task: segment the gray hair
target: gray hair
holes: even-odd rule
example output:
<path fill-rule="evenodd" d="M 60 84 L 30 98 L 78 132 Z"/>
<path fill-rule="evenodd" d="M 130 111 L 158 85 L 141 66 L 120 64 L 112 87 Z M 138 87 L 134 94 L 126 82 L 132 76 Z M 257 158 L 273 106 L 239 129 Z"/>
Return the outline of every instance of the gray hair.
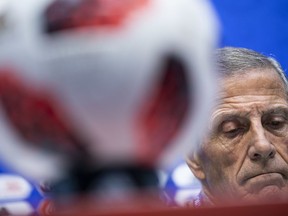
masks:
<path fill-rule="evenodd" d="M 232 76 L 237 73 L 244 73 L 251 69 L 261 68 L 266 69 L 274 69 L 278 74 L 285 86 L 287 93 L 288 91 L 288 84 L 286 76 L 283 70 L 278 62 L 272 57 L 268 57 L 250 49 L 233 47 L 225 47 L 223 48 L 217 49 L 216 54 L 216 61 L 219 75 L 222 77 Z"/>

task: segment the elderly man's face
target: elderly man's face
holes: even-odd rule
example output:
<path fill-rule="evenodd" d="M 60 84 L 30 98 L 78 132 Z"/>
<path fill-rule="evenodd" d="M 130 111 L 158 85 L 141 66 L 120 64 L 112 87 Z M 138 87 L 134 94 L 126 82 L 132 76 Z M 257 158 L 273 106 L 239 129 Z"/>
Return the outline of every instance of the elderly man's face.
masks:
<path fill-rule="evenodd" d="M 277 75 L 275 71 L 267 69 L 261 71 L 255 69 L 246 74 L 228 78 L 223 80 L 219 103 L 212 114 L 210 135 L 205 140 L 199 155 L 195 156 L 190 165 L 195 175 L 203 181 L 203 189 L 210 198 L 220 201 L 237 201 L 241 200 L 250 203 L 256 201 L 265 201 L 288 200 L 288 106 L 283 83 Z"/>

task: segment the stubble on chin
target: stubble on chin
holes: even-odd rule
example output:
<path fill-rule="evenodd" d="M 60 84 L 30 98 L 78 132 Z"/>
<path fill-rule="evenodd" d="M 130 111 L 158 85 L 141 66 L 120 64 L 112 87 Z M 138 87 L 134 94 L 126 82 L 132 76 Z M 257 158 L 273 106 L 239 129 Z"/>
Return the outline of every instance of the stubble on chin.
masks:
<path fill-rule="evenodd" d="M 285 191 L 277 186 L 273 185 L 272 185 L 262 188 L 261 190 L 254 193 L 249 193 L 242 197 L 241 202 L 241 203 L 246 204 L 262 204 L 277 203 L 288 202 L 288 192 L 286 188 L 286 191 Z"/>

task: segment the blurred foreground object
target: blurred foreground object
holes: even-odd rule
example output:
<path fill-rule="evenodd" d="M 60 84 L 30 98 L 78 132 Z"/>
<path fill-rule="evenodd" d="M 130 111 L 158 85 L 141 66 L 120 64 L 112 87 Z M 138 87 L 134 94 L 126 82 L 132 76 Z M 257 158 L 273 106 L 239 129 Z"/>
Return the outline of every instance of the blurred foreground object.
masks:
<path fill-rule="evenodd" d="M 32 184 L 22 177 L 18 175 L 11 173 L 2 173 L 0 170 L 0 215 L 31 215 L 36 212 L 41 204 L 44 200 L 40 191 L 35 188 Z"/>
<path fill-rule="evenodd" d="M 81 206 L 78 206 L 79 208 L 69 215 L 74 216 L 86 216 L 90 215 L 99 216 L 101 215 L 106 216 L 162 216 L 192 216 L 190 215 L 197 216 L 228 216 L 232 215 L 237 216 L 253 216 L 257 215 L 266 216 L 276 215 L 282 216 L 286 216 L 288 212 L 288 204 L 282 204 L 272 204 L 260 205 L 238 206 L 222 206 L 206 208 L 169 208 L 153 210 L 141 209 L 136 210 L 138 211 L 121 211 L 117 213 L 113 212 L 114 213 L 101 213 L 97 212 L 97 209 L 90 208 L 90 209 L 81 208 Z M 55 216 L 60 216 L 64 214 L 60 213 L 59 214 L 55 214 Z"/>
<path fill-rule="evenodd" d="M 1 28 L 0 41 L 0 100 L 1 104 L 0 115 L 1 147 L 0 156 L 6 163 L 26 176 L 38 181 L 53 182 L 51 190 L 52 196 L 69 198 L 73 195 L 84 195 L 109 200 L 110 207 L 113 199 L 122 200 L 139 189 L 157 194 L 158 181 L 155 168 L 172 166 L 174 160 L 193 148 L 205 125 L 215 91 L 215 80 L 212 53 L 217 44 L 218 28 L 214 13 L 208 2 L 201 0 L 77 0 L 28 0 L 22 1 L 10 0 L 5 15 L 5 28 Z"/>

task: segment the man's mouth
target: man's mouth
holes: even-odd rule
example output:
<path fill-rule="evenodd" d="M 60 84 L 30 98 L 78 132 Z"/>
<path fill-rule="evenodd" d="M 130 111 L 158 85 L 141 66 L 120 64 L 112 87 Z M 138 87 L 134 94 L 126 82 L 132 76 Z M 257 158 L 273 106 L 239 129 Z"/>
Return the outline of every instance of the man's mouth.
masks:
<path fill-rule="evenodd" d="M 285 182 L 282 174 L 277 172 L 271 172 L 267 173 L 261 173 L 257 175 L 252 176 L 246 179 L 245 183 L 248 187 L 250 192 L 253 193 L 257 193 L 264 189 L 264 188 L 269 187 L 269 189 L 273 190 L 280 189 L 285 185 Z"/>

